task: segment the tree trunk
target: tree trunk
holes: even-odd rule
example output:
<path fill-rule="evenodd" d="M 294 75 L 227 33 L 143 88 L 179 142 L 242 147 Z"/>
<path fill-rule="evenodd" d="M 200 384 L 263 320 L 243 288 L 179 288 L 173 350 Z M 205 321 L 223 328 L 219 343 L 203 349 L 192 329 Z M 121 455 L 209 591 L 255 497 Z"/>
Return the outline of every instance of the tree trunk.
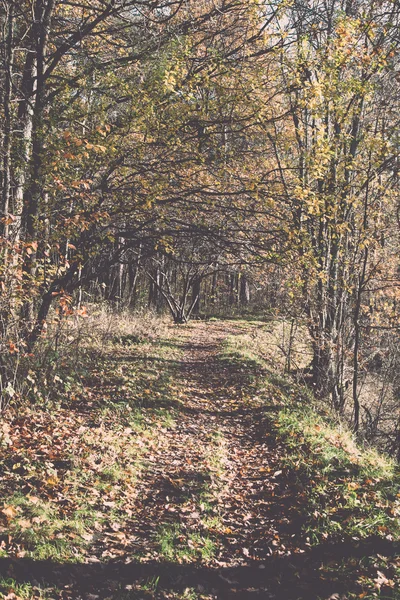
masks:
<path fill-rule="evenodd" d="M 13 41 L 14 19 L 14 2 L 12 1 L 7 4 L 7 11 L 5 27 L 7 37 L 5 42 L 4 57 L 5 83 L 3 103 L 4 115 L 4 133 L 3 152 L 2 211 L 4 218 L 4 223 L 2 227 L 2 234 L 6 240 L 9 236 L 9 219 L 11 188 L 11 159 L 12 137 L 12 115 L 11 111 L 12 89 L 13 63 Z"/>
<path fill-rule="evenodd" d="M 39 210 L 40 202 L 45 194 L 45 183 L 43 170 L 44 152 L 44 113 L 46 100 L 45 95 L 45 61 L 51 16 L 54 8 L 54 0 L 36 0 L 33 9 L 34 22 L 33 33 L 36 64 L 36 86 L 32 119 L 32 131 L 31 135 L 32 147 L 29 172 L 30 176 L 29 184 L 26 189 L 24 196 L 22 220 L 26 241 L 31 244 L 31 252 L 24 255 L 23 270 L 26 276 L 25 285 L 25 291 L 26 301 L 23 308 L 23 316 L 28 325 L 34 320 L 34 294 L 32 294 L 32 283 L 35 279 L 37 270 L 39 231 Z"/>
<path fill-rule="evenodd" d="M 200 301 L 201 283 L 199 278 L 197 278 L 193 281 L 192 288 L 191 297 L 191 301 L 193 305 L 192 312 L 193 315 L 199 315 L 200 309 Z"/>
<path fill-rule="evenodd" d="M 237 276 L 234 272 L 229 275 L 229 304 L 232 306 L 236 304 L 237 302 Z"/>
<path fill-rule="evenodd" d="M 217 299 L 218 279 L 218 275 L 217 271 L 214 271 L 212 278 L 211 295 L 211 296 L 210 300 L 212 305 L 215 305 L 217 303 Z M 218 265 L 216 265 L 217 269 Z"/>
<path fill-rule="evenodd" d="M 245 274 L 242 273 L 240 277 L 240 303 L 242 306 L 246 306 L 249 304 L 250 300 L 250 290 L 248 281 Z"/>
<path fill-rule="evenodd" d="M 21 98 L 19 101 L 18 114 L 19 132 L 16 141 L 16 151 L 17 161 L 15 167 L 15 190 L 12 211 L 15 220 L 10 225 L 10 237 L 14 242 L 18 242 L 22 236 L 22 217 L 24 206 L 24 198 L 32 148 L 33 112 L 32 100 L 36 86 L 35 80 L 36 74 L 34 51 L 30 50 L 27 55 L 23 71 L 21 87 L 19 91 Z"/>

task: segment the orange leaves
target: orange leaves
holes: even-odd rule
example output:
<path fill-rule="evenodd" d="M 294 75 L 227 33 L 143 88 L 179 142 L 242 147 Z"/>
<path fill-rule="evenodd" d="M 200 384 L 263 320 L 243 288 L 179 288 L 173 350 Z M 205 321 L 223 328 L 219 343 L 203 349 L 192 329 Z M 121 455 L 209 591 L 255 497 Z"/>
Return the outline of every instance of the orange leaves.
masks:
<path fill-rule="evenodd" d="M 90 184 L 93 183 L 89 180 L 78 180 L 76 181 L 72 181 L 70 185 L 74 188 L 76 189 L 80 189 L 82 188 L 86 190 L 89 190 L 90 188 Z"/>
<path fill-rule="evenodd" d="M 16 221 L 16 217 L 15 216 L 11 214 L 7 214 L 7 216 L 1 218 L 0 221 L 1 222 L 5 225 L 9 225 L 15 222 Z"/>
<path fill-rule="evenodd" d="M 62 295 L 60 296 L 59 303 L 59 312 L 66 316 L 71 315 L 74 313 L 73 309 L 71 308 L 72 302 L 73 301 L 72 297 L 61 292 Z"/>
<path fill-rule="evenodd" d="M 30 256 L 37 251 L 38 247 L 38 243 L 35 241 L 33 241 L 26 244 L 25 245 L 25 253 L 29 256 Z"/>
<path fill-rule="evenodd" d="M 106 147 L 104 146 L 94 144 L 87 141 L 85 141 L 86 148 L 89 150 L 93 150 L 99 152 L 106 152 Z"/>
<path fill-rule="evenodd" d="M 11 341 L 8 342 L 9 352 L 11 354 L 17 354 L 19 351 L 18 347 Z"/>
<path fill-rule="evenodd" d="M 89 316 L 88 312 L 86 307 L 82 307 L 77 309 L 76 309 L 74 314 L 81 317 L 86 318 L 90 317 Z"/>
<path fill-rule="evenodd" d="M 103 144 L 96 143 L 96 137 L 100 136 L 104 139 L 110 129 L 108 125 L 103 127 L 97 127 L 92 133 L 91 138 L 85 137 L 81 137 L 75 132 L 67 130 L 62 133 L 62 143 L 58 140 L 54 140 L 54 147 L 51 155 L 56 159 L 51 162 L 53 172 L 58 174 L 54 179 L 57 191 L 62 192 L 71 188 L 75 190 L 89 190 L 91 182 L 87 180 L 77 178 L 83 164 L 90 158 L 91 154 L 105 154 L 108 148 Z"/>
<path fill-rule="evenodd" d="M 354 482 L 348 482 L 347 484 L 347 488 L 350 490 L 356 490 L 360 487 L 358 483 Z"/>
<path fill-rule="evenodd" d="M 5 506 L 1 511 L 1 513 L 5 515 L 8 521 L 9 520 L 13 519 L 18 515 L 18 511 L 16 507 L 12 505 L 7 505 L 9 506 Z"/>
<path fill-rule="evenodd" d="M 108 133 L 112 130 L 111 129 L 110 125 L 106 124 L 105 126 L 104 124 L 104 128 L 98 127 L 97 126 L 96 130 L 101 136 L 106 137 L 107 133 Z"/>
<path fill-rule="evenodd" d="M 59 483 L 60 481 L 57 475 L 53 474 L 52 474 L 45 480 L 45 484 L 49 487 L 52 488 L 56 487 Z"/>

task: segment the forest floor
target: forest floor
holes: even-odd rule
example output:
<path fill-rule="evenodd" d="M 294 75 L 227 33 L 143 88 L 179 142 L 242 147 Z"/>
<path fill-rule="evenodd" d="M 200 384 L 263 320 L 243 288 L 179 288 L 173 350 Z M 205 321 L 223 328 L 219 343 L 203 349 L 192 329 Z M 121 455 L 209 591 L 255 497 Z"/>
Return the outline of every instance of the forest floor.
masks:
<path fill-rule="evenodd" d="M 140 340 L 128 335 L 113 340 L 104 352 L 91 351 L 75 370 L 76 387 L 68 370 L 53 377 L 53 388 L 59 386 L 60 400 L 34 409 L 20 409 L 3 428 L 1 458 L 0 597 L 10 600 L 34 598 L 83 599 L 238 599 L 257 598 L 288 600 L 371 598 L 399 598 L 400 565 L 398 537 L 399 497 L 393 464 L 375 454 L 358 450 L 350 436 L 316 417 L 310 409 L 310 396 L 298 385 L 273 373 L 262 360 L 252 354 L 251 347 L 259 324 L 229 321 L 211 321 L 169 328 L 167 334 L 153 340 Z"/>

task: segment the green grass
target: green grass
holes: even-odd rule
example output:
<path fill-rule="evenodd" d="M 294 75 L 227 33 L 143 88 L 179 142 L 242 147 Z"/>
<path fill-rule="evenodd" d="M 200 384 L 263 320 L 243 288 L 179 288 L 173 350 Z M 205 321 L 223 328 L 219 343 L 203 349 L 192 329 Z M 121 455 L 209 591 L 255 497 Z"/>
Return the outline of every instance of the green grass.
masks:
<path fill-rule="evenodd" d="M 62 516 L 54 503 L 40 501 L 37 497 L 15 494 L 8 499 L 7 507 L 3 510 L 8 511 L 8 533 L 26 557 L 33 558 L 37 560 L 53 560 L 57 562 L 82 562 L 82 553 L 88 544 L 85 538 L 90 530 L 92 529 L 97 517 L 93 508 L 83 503 L 68 516 Z"/>
<path fill-rule="evenodd" d="M 51 590 L 43 589 L 39 586 L 28 583 L 19 583 L 10 577 L 5 578 L 0 576 L 0 597 L 5 597 L 9 596 L 12 598 L 23 600 L 31 600 L 33 597 L 36 600 L 49 600 L 60 594 L 59 590 L 52 588 Z"/>
<path fill-rule="evenodd" d="M 307 487 L 307 511 L 309 515 L 305 527 L 312 536 L 313 543 L 320 543 L 328 536 L 336 538 L 364 539 L 375 535 L 383 538 L 390 534 L 396 538 L 400 535 L 400 504 L 399 489 L 400 481 L 397 467 L 393 461 L 374 450 L 359 448 L 352 435 L 344 426 L 334 425 L 326 418 L 320 416 L 310 406 L 288 405 L 280 411 L 274 423 L 275 431 L 285 442 L 285 465 L 297 480 L 300 487 Z"/>
<path fill-rule="evenodd" d="M 358 587 L 359 593 L 348 592 L 347 598 L 364 598 L 368 600 L 375 598 L 400 598 L 400 559 L 385 557 L 384 552 L 374 551 L 374 543 L 379 550 L 379 539 L 397 557 L 400 553 L 400 482 L 399 467 L 393 460 L 373 449 L 359 445 L 353 435 L 324 404 L 316 400 L 308 389 L 277 372 L 271 371 L 268 364 L 246 344 L 241 348 L 240 336 L 227 338 L 221 357 L 256 373 L 266 411 L 264 417 L 270 438 L 282 448 L 281 466 L 294 491 L 296 503 L 295 510 L 302 523 L 297 542 L 305 548 L 322 547 L 341 543 L 356 549 L 365 542 L 369 548 L 367 555 L 321 565 L 321 575 L 347 580 Z"/>
<path fill-rule="evenodd" d="M 161 339 L 138 341 L 131 336 L 128 344 L 124 337 L 107 343 L 107 352 L 99 352 L 93 347 L 82 354 L 78 377 L 74 365 L 66 365 L 57 385 L 58 396 L 38 405 L 32 411 L 29 406 L 18 412 L 15 432 L 11 426 L 11 433 L 20 445 L 17 453 L 10 454 L 6 444 L 1 451 L 0 461 L 4 475 L 0 488 L 0 499 L 9 513 L 0 513 L 4 556 L 18 554 L 37 560 L 51 560 L 57 562 L 82 562 L 95 538 L 117 521 L 122 528 L 127 516 L 130 499 L 134 501 L 137 478 L 146 465 L 145 456 L 164 429 L 174 429 L 176 421 L 176 410 L 180 400 L 175 399 L 174 363 L 181 355 L 179 344 L 171 339 L 166 347 Z M 73 386 L 68 390 L 60 382 L 69 378 L 79 377 L 79 386 Z"/>
<path fill-rule="evenodd" d="M 4 506 L 0 515 L 3 534 L 2 556 L 19 554 L 28 558 L 58 562 L 83 562 L 99 537 L 117 522 L 123 530 L 129 508 L 129 497 L 134 498 L 140 473 L 147 466 L 146 455 L 152 452 L 167 430 L 173 430 L 179 421 L 183 383 L 176 379 L 178 363 L 182 353 L 181 340 L 125 337 L 121 334 L 113 338 L 104 352 L 86 352 L 77 378 L 66 369 L 60 378 L 67 386 L 58 382 L 61 399 L 55 402 L 49 401 L 15 419 L 18 434 L 24 441 L 12 455 L 6 444 L 0 451 L 4 475 L 1 492 Z M 266 441 L 279 448 L 279 468 L 292 492 L 292 510 L 301 524 L 291 538 L 303 550 L 343 543 L 356 547 L 372 538 L 395 545 L 400 535 L 400 516 L 399 469 L 392 461 L 372 449 L 359 447 L 351 434 L 324 405 L 316 401 L 308 390 L 277 371 L 265 360 L 261 335 L 255 344 L 251 333 L 260 323 L 239 322 L 234 323 L 244 332 L 227 338 L 219 357 L 231 376 L 232 410 L 257 408 L 257 418 L 265 429 Z M 154 537 L 161 558 L 179 563 L 211 562 L 218 553 L 218 541 L 225 525 L 220 515 L 220 499 L 229 489 L 229 467 L 228 444 L 222 427 L 211 430 L 203 451 L 201 468 L 176 491 L 180 508 L 198 514 L 190 521 L 161 522 Z M 372 551 L 364 556 L 320 564 L 321 577 L 346 580 L 357 586 L 357 592 L 348 592 L 345 598 L 400 598 L 400 560 Z M 4 578 L 0 583 L 0 597 L 11 591 L 24 600 L 33 597 L 47 600 L 47 592 Z M 132 589 L 121 590 L 114 598 L 152 598 L 157 596 L 159 582 L 156 576 Z M 170 597 L 188 600 L 202 596 L 189 587 L 181 594 Z"/>
<path fill-rule="evenodd" d="M 166 524 L 160 527 L 157 534 L 156 540 L 159 546 L 160 554 L 166 559 L 177 562 L 190 562 L 198 560 L 207 561 L 211 560 L 215 554 L 216 546 L 214 541 L 204 532 L 193 532 L 187 531 L 177 522 L 172 524 Z"/>

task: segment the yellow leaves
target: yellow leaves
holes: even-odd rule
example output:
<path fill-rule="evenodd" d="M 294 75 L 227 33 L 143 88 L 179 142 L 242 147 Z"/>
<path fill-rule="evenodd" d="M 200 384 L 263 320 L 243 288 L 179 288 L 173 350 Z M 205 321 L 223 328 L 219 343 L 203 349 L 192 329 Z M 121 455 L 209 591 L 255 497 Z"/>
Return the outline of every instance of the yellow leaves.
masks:
<path fill-rule="evenodd" d="M 308 188 L 299 185 L 294 188 L 294 196 L 296 200 L 302 202 L 303 205 L 308 215 L 313 215 L 317 216 L 321 214 L 321 211 L 324 205 L 323 199 L 312 190 Z"/>
<path fill-rule="evenodd" d="M 45 481 L 45 483 L 50 487 L 54 487 L 58 485 L 60 481 L 57 475 L 53 474 L 52 473 Z"/>
<path fill-rule="evenodd" d="M 312 82 L 306 82 L 304 85 L 305 98 L 304 99 L 305 106 L 310 110 L 314 110 L 320 106 L 324 106 L 325 101 L 324 94 L 324 88 L 321 82 L 314 81 Z"/>
<path fill-rule="evenodd" d="M 7 520 L 10 520 L 15 518 L 18 514 L 18 510 L 15 506 L 11 505 L 8 505 L 3 508 L 1 512 L 6 516 Z"/>
<path fill-rule="evenodd" d="M 296 186 L 294 190 L 294 195 L 297 200 L 301 200 L 306 199 L 310 191 L 300 186 Z"/>
<path fill-rule="evenodd" d="M 355 490 L 359 488 L 361 486 L 355 482 L 348 482 L 347 487 L 350 490 Z"/>
<path fill-rule="evenodd" d="M 177 81 L 175 74 L 171 72 L 167 72 L 164 77 L 163 82 L 164 86 L 167 91 L 174 91 L 175 87 L 176 87 Z"/>
<path fill-rule="evenodd" d="M 28 529 L 32 528 L 32 523 L 30 520 L 26 519 L 19 519 L 17 522 L 18 526 L 22 529 Z"/>

